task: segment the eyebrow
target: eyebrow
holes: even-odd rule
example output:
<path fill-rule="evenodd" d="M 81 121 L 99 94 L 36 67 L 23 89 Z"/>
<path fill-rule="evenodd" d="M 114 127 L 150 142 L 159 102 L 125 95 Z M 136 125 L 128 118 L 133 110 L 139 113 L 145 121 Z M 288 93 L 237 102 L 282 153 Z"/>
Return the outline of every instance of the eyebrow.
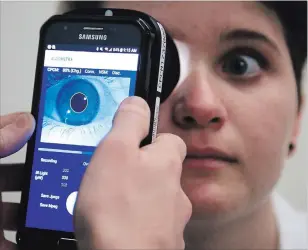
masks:
<path fill-rule="evenodd" d="M 220 37 L 220 41 L 235 41 L 252 40 L 256 40 L 264 42 L 269 45 L 273 48 L 278 52 L 279 52 L 279 50 L 277 46 L 273 41 L 263 34 L 258 32 L 244 29 L 236 29 L 238 30 L 233 30 L 229 32 L 225 33 L 223 33 Z"/>

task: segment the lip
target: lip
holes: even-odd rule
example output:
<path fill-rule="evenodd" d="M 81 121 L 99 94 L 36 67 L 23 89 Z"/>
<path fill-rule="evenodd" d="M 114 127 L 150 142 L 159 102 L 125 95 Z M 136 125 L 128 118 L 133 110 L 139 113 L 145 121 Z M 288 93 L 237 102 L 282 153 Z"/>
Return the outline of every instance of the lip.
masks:
<path fill-rule="evenodd" d="M 238 163 L 238 159 L 231 154 L 225 152 L 219 149 L 209 147 L 204 149 L 199 149 L 189 150 L 184 162 L 183 167 L 188 168 L 194 168 L 215 169 L 220 169 L 225 167 L 229 167 L 234 164 Z"/>

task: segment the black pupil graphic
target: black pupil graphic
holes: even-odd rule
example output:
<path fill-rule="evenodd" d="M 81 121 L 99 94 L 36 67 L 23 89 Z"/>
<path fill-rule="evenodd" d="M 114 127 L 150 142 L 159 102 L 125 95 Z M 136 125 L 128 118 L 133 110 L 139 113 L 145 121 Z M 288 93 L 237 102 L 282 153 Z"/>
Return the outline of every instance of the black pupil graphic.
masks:
<path fill-rule="evenodd" d="M 88 103 L 88 100 L 86 96 L 82 93 L 77 93 L 73 95 L 71 99 L 71 108 L 72 108 L 74 112 L 80 113 L 84 111 L 87 107 Z"/>

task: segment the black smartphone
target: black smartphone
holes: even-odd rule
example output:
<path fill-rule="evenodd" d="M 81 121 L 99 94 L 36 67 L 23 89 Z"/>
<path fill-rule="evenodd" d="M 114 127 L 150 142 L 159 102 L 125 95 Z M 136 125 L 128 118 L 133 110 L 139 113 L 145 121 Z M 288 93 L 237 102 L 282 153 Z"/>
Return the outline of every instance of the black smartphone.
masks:
<path fill-rule="evenodd" d="M 61 247 L 68 250 L 67 245 L 74 241 L 73 211 L 81 180 L 96 147 L 111 129 L 113 117 L 120 103 L 129 96 L 140 96 L 146 100 L 151 110 L 151 123 L 148 135 L 141 144 L 150 144 L 156 135 L 158 113 L 162 91 L 162 85 L 166 70 L 166 56 L 172 58 L 173 68 L 178 66 L 175 46 L 161 24 L 149 16 L 136 11 L 109 9 L 80 10 L 54 16 L 45 22 L 41 28 L 32 108 L 37 124 L 34 134 L 28 143 L 21 203 L 20 220 L 17 236 L 17 242 L 20 249 L 32 250 L 37 249 L 57 249 Z M 174 68 L 172 75 L 166 79 L 178 78 L 178 68 Z"/>

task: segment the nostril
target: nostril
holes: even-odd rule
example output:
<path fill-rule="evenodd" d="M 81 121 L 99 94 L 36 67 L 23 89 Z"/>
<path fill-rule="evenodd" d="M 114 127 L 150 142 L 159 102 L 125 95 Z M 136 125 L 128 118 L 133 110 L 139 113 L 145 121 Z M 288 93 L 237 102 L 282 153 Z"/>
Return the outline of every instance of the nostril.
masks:
<path fill-rule="evenodd" d="M 183 118 L 183 122 L 187 124 L 195 124 L 196 122 L 194 118 L 190 116 L 186 116 Z"/>
<path fill-rule="evenodd" d="M 212 123 L 218 123 L 222 120 L 220 119 L 222 118 L 216 117 L 212 119 L 211 122 Z"/>

